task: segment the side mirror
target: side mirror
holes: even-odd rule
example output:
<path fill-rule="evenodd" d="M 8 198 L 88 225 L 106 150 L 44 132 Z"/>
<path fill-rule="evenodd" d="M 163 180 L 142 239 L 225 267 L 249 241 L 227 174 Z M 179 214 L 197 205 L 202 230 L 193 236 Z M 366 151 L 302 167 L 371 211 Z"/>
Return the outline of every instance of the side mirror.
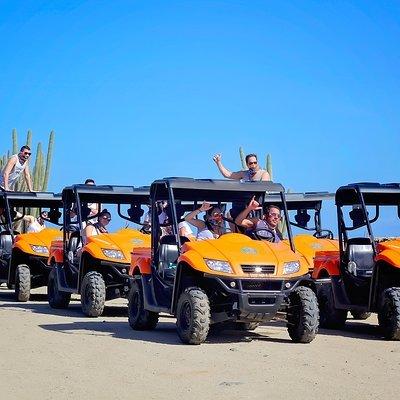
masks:
<path fill-rule="evenodd" d="M 131 206 L 127 211 L 128 215 L 132 222 L 139 224 L 140 224 L 140 220 L 144 213 L 144 211 L 141 207 L 140 204 L 131 204 Z"/>
<path fill-rule="evenodd" d="M 297 224 L 301 227 L 305 228 L 310 220 L 311 216 L 307 213 L 307 210 L 303 209 L 299 209 L 296 214 L 294 218 Z"/>

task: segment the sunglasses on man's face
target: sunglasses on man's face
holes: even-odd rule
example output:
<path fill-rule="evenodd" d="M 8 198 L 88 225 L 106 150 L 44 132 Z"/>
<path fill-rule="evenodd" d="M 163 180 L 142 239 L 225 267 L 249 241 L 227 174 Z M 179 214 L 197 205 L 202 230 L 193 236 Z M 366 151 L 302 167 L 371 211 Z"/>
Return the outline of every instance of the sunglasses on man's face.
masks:
<path fill-rule="evenodd" d="M 111 218 L 106 216 L 102 216 L 101 219 L 109 221 L 111 221 Z"/>
<path fill-rule="evenodd" d="M 30 156 L 31 154 L 31 152 L 23 152 L 24 155 L 26 155 Z"/>
<path fill-rule="evenodd" d="M 251 161 L 253 162 L 248 162 L 248 165 L 256 165 L 259 163 L 256 161 Z"/>
<path fill-rule="evenodd" d="M 280 214 L 276 213 L 269 213 L 267 214 L 271 217 L 274 217 L 280 219 L 281 218 Z"/>

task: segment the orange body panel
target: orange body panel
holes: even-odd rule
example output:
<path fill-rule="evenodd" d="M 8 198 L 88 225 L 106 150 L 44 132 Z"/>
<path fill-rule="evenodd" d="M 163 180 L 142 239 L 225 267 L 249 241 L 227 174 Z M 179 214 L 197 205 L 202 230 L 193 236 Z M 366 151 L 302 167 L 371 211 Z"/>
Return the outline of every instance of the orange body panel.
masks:
<path fill-rule="evenodd" d="M 34 251 L 31 246 L 42 246 L 46 247 L 49 251 L 52 241 L 60 237 L 61 233 L 58 229 L 50 228 L 46 228 L 39 232 L 20 234 L 16 236 L 15 241 L 13 245 L 13 249 L 17 249 L 24 253 L 28 255 L 36 256 L 40 256 L 47 257 L 49 253 L 39 253 Z"/>
<path fill-rule="evenodd" d="M 330 276 L 336 276 L 340 275 L 339 262 L 340 264 L 340 255 L 339 251 L 321 251 L 316 253 L 314 261 L 314 268 L 312 274 L 312 278 L 317 279 L 324 277 L 328 274 Z"/>
<path fill-rule="evenodd" d="M 126 264 L 130 262 L 130 255 L 132 248 L 137 246 L 146 247 L 150 247 L 150 236 L 142 233 L 136 230 L 127 228 L 128 229 L 122 229 L 114 233 L 109 233 L 97 235 L 89 237 L 86 245 L 82 249 L 82 253 L 88 253 L 94 258 L 100 260 L 109 261 L 117 263 L 124 263 Z M 63 262 L 63 240 L 54 240 L 51 244 L 49 261 L 54 258 L 56 262 L 61 263 Z M 124 258 L 120 259 L 108 257 L 104 254 L 103 249 L 122 251 Z"/>
<path fill-rule="evenodd" d="M 150 274 L 151 272 L 151 249 L 150 247 L 144 248 L 140 247 L 133 250 L 131 254 L 131 263 L 130 270 L 129 274 L 132 275 L 134 274 L 134 268 L 139 267 L 140 272 L 143 274 Z"/>
<path fill-rule="evenodd" d="M 317 279 L 327 273 L 331 276 L 336 276 L 340 275 L 339 267 L 340 257 L 339 251 L 323 251 L 316 253 L 314 264 L 314 270 L 312 274 L 313 278 Z M 396 268 L 400 268 L 400 239 L 394 239 L 378 243 L 377 244 L 377 254 L 375 258 L 375 262 L 383 261 Z"/>
<path fill-rule="evenodd" d="M 244 234 L 230 233 L 224 235 L 217 239 L 213 240 L 193 241 L 185 243 L 182 247 L 182 252 L 177 262 L 184 262 L 197 271 L 218 276 L 251 278 L 282 277 L 283 273 L 283 264 L 287 262 L 297 261 L 301 264 L 298 272 L 291 274 L 285 274 L 289 279 L 307 274 L 309 269 L 308 265 L 300 253 L 293 253 L 290 248 L 289 244 L 285 241 L 278 243 L 272 243 L 265 241 L 254 240 Z M 150 250 L 137 249 L 132 252 L 131 271 L 138 266 L 141 273 L 150 273 L 150 269 L 151 255 Z M 263 265 L 275 265 L 275 271 L 273 274 L 243 273 L 241 266 L 242 264 Z M 233 273 L 227 273 L 211 270 L 203 259 L 212 259 L 230 262 Z"/>
<path fill-rule="evenodd" d="M 327 251 L 339 251 L 339 245 L 338 240 L 324 239 L 318 239 L 311 235 L 303 234 L 301 235 L 296 235 L 294 238 L 294 242 L 296 250 L 301 253 L 307 263 L 308 263 L 310 272 L 314 267 L 314 259 L 316 252 Z"/>
<path fill-rule="evenodd" d="M 377 244 L 377 251 L 378 253 L 376 257 L 376 261 L 384 261 L 389 264 L 397 268 L 400 268 L 400 239 L 395 239 L 391 240 L 388 240 Z"/>

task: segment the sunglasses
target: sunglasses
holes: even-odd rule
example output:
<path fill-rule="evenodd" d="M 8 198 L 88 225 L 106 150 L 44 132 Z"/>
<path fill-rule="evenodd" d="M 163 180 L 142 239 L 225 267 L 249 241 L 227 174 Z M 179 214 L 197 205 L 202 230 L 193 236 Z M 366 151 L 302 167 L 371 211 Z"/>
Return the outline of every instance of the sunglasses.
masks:
<path fill-rule="evenodd" d="M 280 214 L 276 213 L 269 213 L 268 215 L 271 217 L 275 217 L 279 219 L 281 218 Z"/>
<path fill-rule="evenodd" d="M 26 155 L 30 156 L 31 154 L 31 152 L 23 152 L 24 155 Z"/>
<path fill-rule="evenodd" d="M 109 221 L 111 221 L 111 218 L 110 217 L 102 216 L 101 219 Z"/>
<path fill-rule="evenodd" d="M 259 163 L 256 161 L 252 162 L 248 162 L 248 165 L 256 165 Z"/>
<path fill-rule="evenodd" d="M 211 214 L 213 217 L 217 217 L 222 216 L 222 213 L 216 212 L 215 212 Z"/>

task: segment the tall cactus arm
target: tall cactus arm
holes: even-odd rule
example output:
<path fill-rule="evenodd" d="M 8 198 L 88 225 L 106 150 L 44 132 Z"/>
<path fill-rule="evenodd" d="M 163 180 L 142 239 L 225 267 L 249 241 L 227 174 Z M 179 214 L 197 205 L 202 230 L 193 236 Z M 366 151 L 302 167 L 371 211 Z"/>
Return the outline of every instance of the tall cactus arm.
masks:
<path fill-rule="evenodd" d="M 270 176 L 270 179 L 273 180 L 273 176 L 272 163 L 271 155 L 269 154 L 267 154 L 267 156 L 266 169 Z"/>
<path fill-rule="evenodd" d="M 55 137 L 54 131 L 51 131 L 50 133 L 47 151 L 46 163 L 44 175 L 42 190 L 46 191 L 48 186 L 49 176 L 51 167 L 53 150 L 54 142 L 54 135 Z"/>
<path fill-rule="evenodd" d="M 27 132 L 26 145 L 30 147 L 31 147 L 32 143 L 32 134 L 31 130 L 28 130 Z"/>
<path fill-rule="evenodd" d="M 18 141 L 17 130 L 14 128 L 12 131 L 12 154 L 14 154 L 18 153 Z"/>
<path fill-rule="evenodd" d="M 243 148 L 240 145 L 239 151 L 242 167 L 243 170 L 246 170 L 247 168 L 245 160 L 245 156 Z"/>

